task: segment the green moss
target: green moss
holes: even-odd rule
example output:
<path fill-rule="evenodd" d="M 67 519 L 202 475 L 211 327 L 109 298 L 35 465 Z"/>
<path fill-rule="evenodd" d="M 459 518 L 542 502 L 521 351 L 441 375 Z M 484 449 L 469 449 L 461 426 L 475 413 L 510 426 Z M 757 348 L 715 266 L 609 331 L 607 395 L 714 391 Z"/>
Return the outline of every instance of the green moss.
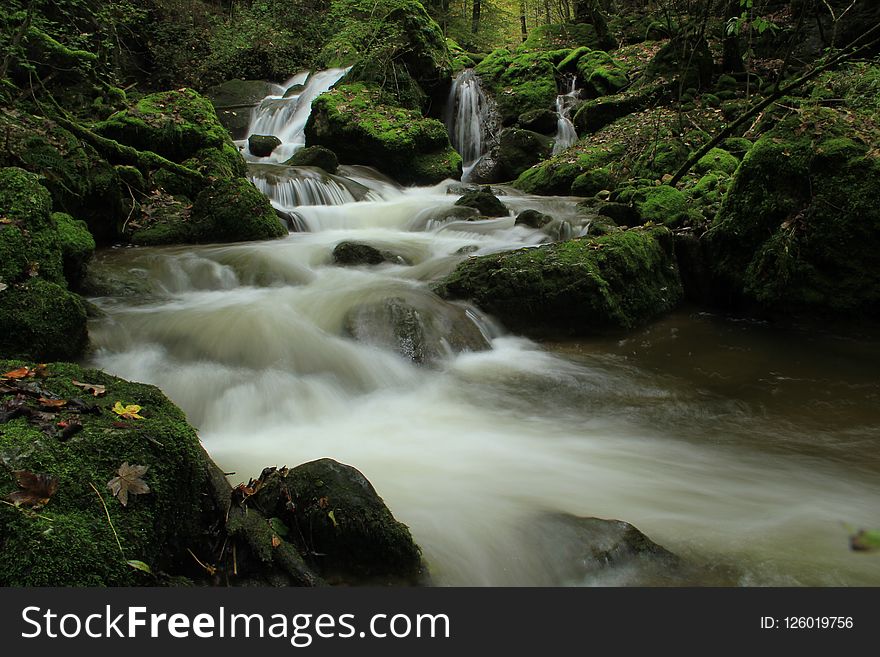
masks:
<path fill-rule="evenodd" d="M 94 254 L 95 242 L 84 221 L 76 220 L 66 213 L 54 213 L 52 216 L 56 223 L 63 262 L 64 275 L 69 285 L 73 288 L 77 288 L 84 279 L 88 265 Z"/>
<path fill-rule="evenodd" d="M 688 218 L 688 202 L 684 194 L 675 188 L 665 185 L 640 189 L 635 199 L 635 203 L 643 220 L 649 222 L 671 226 L 677 226 Z"/>
<path fill-rule="evenodd" d="M 774 311 L 845 314 L 877 314 L 880 310 L 880 213 L 876 200 L 880 195 L 880 158 L 868 148 L 877 139 L 863 134 L 872 125 L 865 116 L 851 110 L 808 106 L 787 118 L 756 142 L 743 160 L 707 239 L 716 273 L 733 294 L 744 296 Z"/>
<path fill-rule="evenodd" d="M 747 139 L 739 137 L 731 137 L 723 141 L 722 144 L 723 149 L 741 160 L 746 153 L 752 148 L 752 142 Z"/>
<path fill-rule="evenodd" d="M 549 24 L 537 26 L 530 31 L 526 40 L 520 47 L 523 50 L 541 50 L 545 51 L 552 50 L 577 48 L 583 46 L 600 49 L 609 45 L 602 44 L 593 26 L 585 23 L 568 24 Z"/>
<path fill-rule="evenodd" d="M 559 334 L 580 335 L 609 330 L 631 329 L 672 309 L 681 298 L 682 290 L 672 251 L 672 235 L 667 229 L 655 228 L 648 230 L 635 229 L 590 239 L 582 238 L 531 248 L 472 258 L 463 263 L 436 287 L 437 293 L 446 298 L 470 298 L 484 310 L 496 316 L 509 328 L 531 334 Z"/>
<path fill-rule="evenodd" d="M 571 186 L 571 195 L 578 196 L 591 197 L 604 190 L 611 190 L 615 185 L 615 180 L 613 175 L 609 169 L 605 167 L 601 167 L 581 174 L 574 180 Z"/>
<path fill-rule="evenodd" d="M 706 173 L 711 171 L 715 171 L 730 174 L 734 173 L 739 165 L 739 160 L 728 152 L 719 148 L 713 148 L 695 164 L 694 169 L 695 173 Z"/>
<path fill-rule="evenodd" d="M 553 106 L 557 93 L 555 68 L 549 54 L 542 52 L 531 52 L 513 53 L 505 49 L 499 49 L 494 51 L 475 68 L 475 72 L 480 76 L 484 86 L 492 95 L 496 102 L 502 121 L 506 125 L 512 124 L 520 114 L 529 110 L 546 109 Z"/>
<path fill-rule="evenodd" d="M 33 278 L 26 282 L 10 285 L 0 292 L 0 357 L 29 358 L 38 360 L 73 359 L 80 357 L 87 345 L 86 314 L 82 300 L 59 285 L 39 278 Z"/>
<path fill-rule="evenodd" d="M 87 401 L 96 408 L 92 414 L 59 410 L 57 416 L 79 419 L 84 428 L 64 442 L 46 435 L 37 425 L 22 417 L 0 425 L 0 454 L 9 467 L 0 470 L 0 492 L 16 490 L 12 470 L 21 469 L 58 478 L 58 491 L 37 515 L 9 506 L 0 506 L 0 584 L 7 586 L 89 586 L 145 584 L 153 581 L 124 563 L 128 558 L 147 562 L 156 572 L 191 563 L 184 549 L 197 545 L 201 488 L 205 478 L 205 464 L 197 436 L 182 414 L 156 387 L 123 381 L 96 370 L 84 370 L 72 364 L 50 363 L 47 378 L 39 380 L 41 388 L 63 399 L 82 398 L 84 393 L 70 382 L 76 380 L 106 386 L 107 395 Z M 106 485 L 123 462 L 150 466 L 143 478 L 152 490 L 146 495 L 130 495 L 126 508 L 113 498 Z M 110 409 L 116 401 L 142 406 L 143 419 L 122 422 Z M 118 547 L 103 507 L 92 486 L 101 492 L 123 551 Z M 2 360 L 0 368 L 4 371 L 22 363 Z"/>
<path fill-rule="evenodd" d="M 318 167 L 331 174 L 337 173 L 338 165 L 338 159 L 335 153 L 329 149 L 321 146 L 310 146 L 299 150 L 289 159 L 284 163 L 289 166 L 313 166 Z"/>
<path fill-rule="evenodd" d="M 686 38 L 673 38 L 660 49 L 644 71 L 646 80 L 667 83 L 673 90 L 694 88 L 692 89 L 702 89 L 711 83 L 714 62 L 712 54 L 707 42 L 703 39 L 697 41 Z"/>
<path fill-rule="evenodd" d="M 594 97 L 603 96 L 615 93 L 628 84 L 627 68 L 620 62 L 611 57 L 608 53 L 598 50 L 583 52 L 574 65 L 575 69 L 583 82 L 587 95 Z"/>
<path fill-rule="evenodd" d="M 190 88 L 147 95 L 131 108 L 118 112 L 96 126 L 96 131 L 105 136 L 141 150 L 149 150 L 175 161 L 182 161 L 204 148 L 221 148 L 229 139 L 228 133 L 220 123 L 211 102 Z"/>
<path fill-rule="evenodd" d="M 636 162 L 632 176 L 657 180 L 666 174 L 672 174 L 686 161 L 690 154 L 688 147 L 678 139 L 664 134 L 663 139 L 644 151 Z"/>
<path fill-rule="evenodd" d="M 230 180 L 222 180 L 212 183 L 201 192 L 194 203 L 191 224 L 191 239 L 196 242 L 224 242 L 269 239 L 283 236 L 287 233 L 265 196 L 248 181 L 243 179 Z"/>
<path fill-rule="evenodd" d="M 372 165 L 405 184 L 433 184 L 460 174 L 461 158 L 451 147 L 445 125 L 434 119 L 423 118 L 419 112 L 381 103 L 379 90 L 361 84 L 341 85 L 313 101 L 311 116 L 305 129 L 308 145 L 320 145 L 330 149 L 344 162 Z"/>
<path fill-rule="evenodd" d="M 527 130 L 515 128 L 509 128 L 502 131 L 499 137 L 498 162 L 506 179 L 514 179 L 525 170 L 551 155 L 552 151 L 552 141 L 543 135 Z"/>

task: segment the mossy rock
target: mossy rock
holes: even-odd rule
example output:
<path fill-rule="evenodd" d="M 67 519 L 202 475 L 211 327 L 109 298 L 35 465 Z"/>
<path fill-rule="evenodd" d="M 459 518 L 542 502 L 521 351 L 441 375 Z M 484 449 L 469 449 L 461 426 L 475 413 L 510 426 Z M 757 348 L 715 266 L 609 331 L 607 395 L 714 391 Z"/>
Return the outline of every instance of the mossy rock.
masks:
<path fill-rule="evenodd" d="M 281 237 L 287 234 L 268 200 L 250 181 L 243 179 L 219 180 L 209 185 L 198 195 L 192 209 L 191 230 L 190 239 L 195 242 L 227 242 L 270 239 Z"/>
<path fill-rule="evenodd" d="M 85 307 L 81 298 L 58 284 L 39 278 L 34 278 L 21 283 L 9 284 L 0 293 L 0 357 L 33 359 L 43 361 L 62 359 L 69 360 L 79 358 L 84 352 L 88 342 Z"/>
<path fill-rule="evenodd" d="M 725 139 L 721 144 L 724 150 L 738 158 L 740 160 L 752 149 L 753 142 L 748 139 L 739 137 L 733 137 Z"/>
<path fill-rule="evenodd" d="M 584 93 L 589 97 L 598 97 L 616 93 L 628 84 L 628 71 L 624 64 L 603 51 L 578 48 L 572 55 L 557 66 L 557 70 L 576 72 L 583 83 Z"/>
<path fill-rule="evenodd" d="M 124 220 L 123 203 L 123 185 L 116 170 L 89 145 L 48 119 L 31 115 L 15 109 L 0 113 L 0 131 L 4 136 L 4 153 L 0 154 L 0 162 L 20 167 L 41 176 L 41 183 L 49 190 L 54 210 L 68 213 L 87 222 L 90 230 L 99 242 L 106 243 L 116 238 L 118 224 Z M 129 197 L 128 191 L 124 190 L 125 198 Z"/>
<path fill-rule="evenodd" d="M 590 100 L 580 105 L 575 114 L 572 122 L 580 135 L 592 134 L 622 118 L 648 107 L 650 100 L 647 96 L 631 95 L 617 95 Z"/>
<path fill-rule="evenodd" d="M 263 98 L 273 92 L 273 84 L 262 80 L 239 80 L 235 79 L 213 86 L 205 90 L 204 94 L 213 104 L 219 120 L 224 127 L 228 130 L 234 139 L 246 138 L 252 108 L 259 104 Z"/>
<path fill-rule="evenodd" d="M 375 265 L 389 261 L 393 261 L 393 257 L 387 257 L 391 254 L 384 253 L 380 250 L 374 247 L 364 243 L 349 241 L 345 241 L 336 245 L 333 250 L 332 257 L 335 264 L 344 266 Z"/>
<path fill-rule="evenodd" d="M 52 215 L 57 227 L 62 258 L 64 275 L 71 289 L 77 289 L 84 279 L 87 272 L 88 265 L 92 258 L 96 247 L 94 239 L 83 221 L 77 220 L 65 213 L 56 213 Z"/>
<path fill-rule="evenodd" d="M 515 225 L 524 225 L 534 229 L 541 229 L 555 221 L 553 217 L 533 209 L 526 209 L 516 216 Z"/>
<path fill-rule="evenodd" d="M 545 135 L 555 134 L 557 129 L 558 121 L 558 116 L 556 112 L 548 109 L 536 109 L 525 112 L 518 117 L 517 124 L 520 128 Z"/>
<path fill-rule="evenodd" d="M 323 146 L 333 151 L 344 162 L 374 166 L 403 184 L 435 184 L 445 179 L 461 176 L 461 158 L 451 147 L 445 126 L 437 120 L 422 117 L 419 112 L 381 103 L 378 89 L 361 84 L 340 85 L 313 101 L 311 114 L 305 130 L 308 144 Z"/>
<path fill-rule="evenodd" d="M 475 209 L 482 215 L 486 217 L 500 217 L 507 216 L 509 213 L 506 207 L 493 193 L 490 187 L 485 187 L 477 191 L 467 192 L 455 202 L 456 206 L 470 207 Z"/>
<path fill-rule="evenodd" d="M 485 58 L 474 70 L 480 76 L 484 89 L 490 93 L 496 102 L 502 123 L 506 125 L 512 125 L 522 113 L 533 110 L 550 109 L 553 105 L 557 95 L 555 67 L 549 55 L 544 52 L 528 52 L 514 53 L 506 49 L 497 49 Z"/>
<path fill-rule="evenodd" d="M 507 128 L 502 131 L 499 136 L 498 161 L 505 179 L 514 179 L 527 169 L 550 156 L 552 152 L 552 140 L 544 135 L 527 130 L 515 128 Z"/>
<path fill-rule="evenodd" d="M 174 161 L 183 161 L 205 147 L 221 148 L 230 136 L 219 121 L 211 101 L 191 89 L 180 89 L 147 95 L 132 107 L 117 113 L 97 125 L 95 129 L 102 135 L 141 150 L 150 150 Z"/>
<path fill-rule="evenodd" d="M 578 196 L 591 197 L 604 190 L 611 190 L 615 185 L 615 178 L 611 172 L 607 167 L 600 167 L 600 168 L 589 171 L 579 175 L 572 183 L 571 190 L 571 195 Z"/>
<path fill-rule="evenodd" d="M 785 120 L 759 139 L 743 159 L 707 239 L 713 267 L 722 284 L 721 292 L 749 300 L 768 311 L 828 315 L 877 315 L 880 310 L 880 209 L 880 159 L 872 148 L 877 138 L 866 138 L 863 130 L 871 128 L 870 117 L 857 111 L 808 106 Z"/>
<path fill-rule="evenodd" d="M 7 505 L 0 506 L 0 586 L 118 586 L 156 583 L 154 578 L 126 564 L 127 559 L 146 562 L 154 572 L 190 571 L 192 562 L 187 547 L 199 552 L 201 503 L 206 467 L 198 437 L 181 412 L 156 387 L 128 382 L 95 370 L 87 370 L 68 363 L 50 363 L 45 377 L 35 380 L 45 395 L 67 400 L 80 399 L 79 404 L 53 409 L 54 421 L 44 426 L 32 416 L 18 417 L 0 425 L 0 455 L 6 467 L 0 470 L 0 491 L 4 494 L 17 489 L 13 470 L 24 470 L 57 478 L 57 491 L 37 513 Z M 151 492 L 129 496 L 125 507 L 106 487 L 124 462 L 149 467 L 143 477 Z M 111 410 L 116 402 L 140 405 L 142 419 L 124 420 Z M 54 423 L 64 420 L 81 422 L 82 429 L 64 439 Z M 106 395 L 89 398 L 73 381 L 106 386 Z M 0 361 L 0 372 L 26 364 L 20 361 Z"/>
<path fill-rule="evenodd" d="M 266 478 L 255 496 L 256 503 L 266 516 L 276 518 L 290 528 L 298 527 L 307 531 L 289 531 L 289 538 L 329 582 L 389 584 L 416 583 L 424 575 L 420 549 L 413 541 L 408 528 L 396 520 L 368 480 L 353 467 L 325 458 L 300 465 L 290 470 L 276 471 Z"/>
<path fill-rule="evenodd" d="M 594 49 L 601 49 L 606 47 L 610 44 L 602 44 L 600 39 L 594 27 L 586 23 L 567 23 L 563 24 L 547 24 L 534 27 L 528 34 L 526 41 L 519 47 L 523 50 L 547 51 L 578 48 L 584 46 Z"/>
<path fill-rule="evenodd" d="M 580 238 L 542 246 L 472 258 L 460 264 L 452 274 L 436 285 L 435 290 L 441 297 L 471 299 L 483 310 L 496 316 L 510 329 L 532 335 L 583 335 L 612 330 L 631 329 L 671 310 L 681 299 L 682 291 L 673 253 L 671 232 L 664 228 L 626 230 L 596 238 Z"/>
<path fill-rule="evenodd" d="M 336 173 L 339 165 L 337 155 L 329 149 L 322 146 L 309 146 L 299 150 L 283 164 L 290 166 L 309 166 L 318 167 L 331 174 Z"/>
<path fill-rule="evenodd" d="M 673 187 L 666 185 L 634 188 L 619 194 L 619 199 L 635 206 L 638 211 L 642 221 L 676 227 L 685 222 L 689 216 L 689 209 L 687 197 L 680 191 Z"/>
<path fill-rule="evenodd" d="M 653 148 L 647 149 L 637 160 L 634 166 L 633 177 L 645 178 L 659 180 L 666 174 L 673 174 L 690 157 L 690 149 L 680 140 L 670 136 L 656 144 Z"/>
<path fill-rule="evenodd" d="M 694 172 L 702 174 L 714 171 L 729 174 L 734 173 L 739 165 L 739 160 L 730 153 L 725 150 L 718 148 L 713 148 L 694 165 Z"/>

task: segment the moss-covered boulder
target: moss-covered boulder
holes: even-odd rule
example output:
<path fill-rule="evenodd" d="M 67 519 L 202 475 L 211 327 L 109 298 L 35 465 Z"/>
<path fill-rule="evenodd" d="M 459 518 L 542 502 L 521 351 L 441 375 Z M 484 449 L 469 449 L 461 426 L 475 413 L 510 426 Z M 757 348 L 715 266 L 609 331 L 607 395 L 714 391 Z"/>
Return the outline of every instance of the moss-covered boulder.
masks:
<path fill-rule="evenodd" d="M 43 184 L 51 195 L 53 208 L 85 221 L 96 239 L 103 242 L 113 241 L 117 234 L 117 226 L 125 219 L 123 193 L 126 199 L 130 197 L 116 170 L 88 144 L 54 122 L 16 109 L 8 109 L 0 114 L 0 131 L 3 135 L 4 149 L 0 156 L 0 165 L 20 167 L 41 176 Z"/>
<path fill-rule="evenodd" d="M 732 154 L 720 148 L 713 148 L 694 165 L 694 172 L 703 174 L 711 172 L 717 172 L 727 174 L 733 174 L 739 165 L 739 160 Z"/>
<path fill-rule="evenodd" d="M 650 103 L 649 97 L 636 94 L 620 95 L 599 98 L 585 102 L 579 106 L 572 121 L 579 135 L 583 135 L 595 133 L 619 119 L 646 108 Z"/>
<path fill-rule="evenodd" d="M 57 227 L 62 258 L 64 277 L 72 289 L 77 289 L 84 279 L 87 271 L 88 265 L 92 258 L 96 247 L 95 242 L 85 222 L 76 219 L 65 213 L 53 213 L 52 217 Z"/>
<path fill-rule="evenodd" d="M 31 358 L 43 360 L 79 357 L 87 345 L 85 310 L 81 299 L 66 289 L 65 265 L 69 265 L 81 276 L 85 263 L 94 246 L 89 234 L 82 226 L 71 224 L 73 235 L 51 215 L 51 197 L 36 176 L 19 168 L 0 168 L 0 206 L 4 212 L 0 226 L 0 357 Z M 76 257 L 82 257 L 82 269 L 73 265 Z"/>
<path fill-rule="evenodd" d="M 665 83 L 675 90 L 700 89 L 708 86 L 712 81 L 714 61 L 706 39 L 695 40 L 684 38 L 674 38 L 669 41 L 658 51 L 645 70 L 645 80 Z"/>
<path fill-rule="evenodd" d="M 476 191 L 467 192 L 455 202 L 455 206 L 462 206 L 476 209 L 482 215 L 486 217 L 500 217 L 508 215 L 508 211 L 505 205 L 495 196 L 490 187 L 484 187 Z"/>
<path fill-rule="evenodd" d="M 338 159 L 335 153 L 329 149 L 322 146 L 309 146 L 299 150 L 283 164 L 290 166 L 307 166 L 318 167 L 331 174 L 335 174 L 339 165 Z"/>
<path fill-rule="evenodd" d="M 616 93 L 628 84 L 628 74 L 626 66 L 604 51 L 582 47 L 575 50 L 557 66 L 557 70 L 564 73 L 576 73 L 582 82 L 583 92 L 589 97 L 598 97 Z"/>
<path fill-rule="evenodd" d="M 419 112 L 381 103 L 378 89 L 360 83 L 340 86 L 320 96 L 313 102 L 311 115 L 305 129 L 307 144 L 320 145 L 330 149 L 344 162 L 374 166 L 403 184 L 435 184 L 445 179 L 461 176 L 461 157 L 452 149 L 445 126 L 437 120 L 422 117 Z"/>
<path fill-rule="evenodd" d="M 557 89 L 554 64 L 549 54 L 544 52 L 512 52 L 506 49 L 498 49 L 485 58 L 474 70 L 481 78 L 483 89 L 488 91 L 496 101 L 503 125 L 512 125 L 522 113 L 532 110 L 550 109 L 553 105 L 557 94 Z"/>
<path fill-rule="evenodd" d="M 192 240 L 198 242 L 227 242 L 278 238 L 287 234 L 268 200 L 250 181 L 243 179 L 235 179 L 230 181 L 219 180 L 206 187 L 197 197 L 192 209 L 191 230 Z"/>
<path fill-rule="evenodd" d="M 255 497 L 256 504 L 266 516 L 275 518 L 288 529 L 287 536 L 328 581 L 350 583 L 416 583 L 423 573 L 420 549 L 413 541 L 407 526 L 396 520 L 368 480 L 355 468 L 326 458 L 300 465 L 292 469 L 275 471 L 265 478 Z"/>
<path fill-rule="evenodd" d="M 677 227 L 684 223 L 689 217 L 689 206 L 687 196 L 677 189 L 668 185 L 626 188 L 618 193 L 618 200 L 633 205 L 637 210 L 641 221 L 665 225 L 671 227 Z"/>
<path fill-rule="evenodd" d="M 527 130 L 516 128 L 506 128 L 499 134 L 498 162 L 505 179 L 514 179 L 527 169 L 550 156 L 552 152 L 552 140 L 544 135 Z"/>
<path fill-rule="evenodd" d="M 180 89 L 147 95 L 131 107 L 113 115 L 96 126 L 96 131 L 105 136 L 141 150 L 150 150 L 174 161 L 182 161 L 204 148 L 212 147 L 219 148 L 229 139 L 229 134 L 219 121 L 213 106 L 209 100 L 191 89 Z"/>
<path fill-rule="evenodd" d="M 343 241 L 336 245 L 332 252 L 333 263 L 343 266 L 374 265 L 380 264 L 386 262 L 400 262 L 400 257 L 364 243 L 349 241 Z"/>
<path fill-rule="evenodd" d="M 21 282 L 7 285 L 0 293 L 0 356 L 44 360 L 80 358 L 88 343 L 85 307 L 81 298 L 58 284 L 39 278 L 35 278 Z"/>
<path fill-rule="evenodd" d="M 193 563 L 185 549 L 199 550 L 201 502 L 206 465 L 197 435 L 181 413 L 156 387 L 124 381 L 96 370 L 86 370 L 71 364 L 53 363 L 25 380 L 40 390 L 42 397 L 59 401 L 52 406 L 39 407 L 35 400 L 23 402 L 0 420 L 0 494 L 5 495 L 18 490 L 16 470 L 43 476 L 46 483 L 53 482 L 58 491 L 46 497 L 37 514 L 26 503 L 19 507 L 0 504 L 0 583 L 4 586 L 98 586 L 155 583 L 155 579 L 126 563 L 131 559 L 146 563 L 154 573 L 172 572 Z M 125 505 L 107 487 L 125 463 L 147 467 L 141 477 L 150 492 L 128 495 Z M 127 419 L 112 410 L 116 403 L 141 406 L 140 418 Z M 17 361 L 0 361 L 0 374 L 27 364 Z M 96 398 L 73 382 L 104 387 Z M 0 385 L 3 403 L 13 398 L 15 387 L 9 393 Z"/>
<path fill-rule="evenodd" d="M 537 109 L 525 112 L 518 117 L 517 122 L 517 126 L 522 129 L 546 135 L 555 134 L 558 123 L 558 116 L 556 112 L 549 109 Z"/>
<path fill-rule="evenodd" d="M 520 47 L 525 50 L 540 50 L 547 51 L 577 48 L 583 46 L 599 49 L 604 48 L 594 26 L 587 23 L 565 23 L 563 24 L 549 24 L 536 26 L 528 34 L 526 41 Z"/>
<path fill-rule="evenodd" d="M 742 161 L 707 239 L 713 265 L 724 287 L 735 296 L 747 298 L 769 311 L 817 314 L 877 314 L 880 308 L 880 173 L 874 108 L 855 105 L 838 109 L 809 105 L 787 118 L 756 142 Z"/>
<path fill-rule="evenodd" d="M 554 221 L 553 217 L 549 215 L 533 209 L 527 209 L 518 214 L 515 220 L 515 225 L 524 225 L 536 229 L 541 229 Z"/>
<path fill-rule="evenodd" d="M 460 264 L 454 272 L 436 286 L 435 291 L 443 297 L 471 299 L 482 309 L 496 316 L 509 328 L 531 335 L 581 335 L 610 330 L 634 328 L 670 310 L 681 300 L 682 290 L 673 253 L 672 235 L 666 228 L 632 229 L 596 238 L 582 238 L 531 248 L 472 258 Z"/>

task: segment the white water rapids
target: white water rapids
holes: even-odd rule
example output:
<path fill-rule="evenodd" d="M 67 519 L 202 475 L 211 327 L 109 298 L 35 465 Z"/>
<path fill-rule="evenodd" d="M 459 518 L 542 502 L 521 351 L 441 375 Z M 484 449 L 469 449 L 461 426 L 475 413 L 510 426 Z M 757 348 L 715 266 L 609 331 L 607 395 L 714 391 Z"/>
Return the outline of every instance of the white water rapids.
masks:
<path fill-rule="evenodd" d="M 365 200 L 295 207 L 278 192 L 275 205 L 295 211 L 307 230 L 273 242 L 109 250 L 99 255 L 95 270 L 125 282 L 118 295 L 91 299 L 105 313 L 92 321 L 93 364 L 123 377 L 156 384 L 184 409 L 212 457 L 239 482 L 258 475 L 266 465 L 291 466 L 325 456 L 360 468 L 421 546 L 435 582 L 441 585 L 617 585 L 647 583 L 639 570 L 609 568 L 585 578 L 571 579 L 550 545 L 567 539 L 534 522 L 549 512 L 625 519 L 708 574 L 700 582 L 751 585 L 880 585 L 880 558 L 848 550 L 846 524 L 880 527 L 880 452 L 877 448 L 880 344 L 789 334 L 703 315 L 678 315 L 624 337 L 545 346 L 506 333 L 472 308 L 442 302 L 428 288 L 466 256 L 532 245 L 548 240 L 545 234 L 514 224 L 513 213 L 531 207 L 563 219 L 575 218 L 575 199 L 505 196 L 512 216 L 471 223 L 458 216 L 445 186 L 402 190 L 363 167 L 347 167 L 339 172 L 353 190 L 366 189 Z M 456 317 L 490 338 L 491 350 L 456 352 L 450 348 L 434 363 L 419 365 L 385 345 L 356 341 L 350 336 L 353 311 L 391 298 L 407 300 L 429 314 Z M 332 249 L 343 240 L 361 241 L 398 255 L 402 260 L 375 266 L 340 267 L 331 262 Z M 281 183 L 266 174 L 265 191 Z"/>

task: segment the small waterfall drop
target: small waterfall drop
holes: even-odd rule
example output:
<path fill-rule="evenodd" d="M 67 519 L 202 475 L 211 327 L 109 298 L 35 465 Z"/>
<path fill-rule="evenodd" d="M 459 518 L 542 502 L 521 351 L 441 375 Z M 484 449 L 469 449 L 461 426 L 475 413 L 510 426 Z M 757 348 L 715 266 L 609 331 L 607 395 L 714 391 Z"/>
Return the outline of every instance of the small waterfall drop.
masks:
<path fill-rule="evenodd" d="M 556 99 L 556 110 L 558 118 L 556 135 L 553 150 L 554 155 L 569 147 L 577 141 L 578 136 L 570 117 L 572 110 L 577 102 L 578 92 L 576 88 L 576 77 L 571 75 L 568 79 L 569 84 L 567 93 L 558 95 Z"/>
<path fill-rule="evenodd" d="M 244 141 L 245 158 L 251 161 L 270 162 L 284 162 L 305 145 L 304 129 L 310 115 L 312 101 L 333 86 L 348 72 L 349 68 L 336 68 L 310 74 L 306 72 L 297 74 L 285 83 L 284 88 L 280 86 L 276 89 L 277 93 L 266 97 L 254 108 L 248 130 L 248 137 L 252 135 L 273 135 L 283 142 L 267 158 L 258 158 L 250 153 Z M 287 94 L 287 90 L 297 85 L 305 85 L 298 93 Z"/>
<path fill-rule="evenodd" d="M 484 94 L 478 78 L 472 69 L 465 69 L 454 78 L 447 103 L 445 121 L 453 147 L 462 156 L 464 172 L 461 180 L 466 181 L 468 173 L 488 150 L 489 143 L 494 135 L 494 112 L 489 98 Z"/>

